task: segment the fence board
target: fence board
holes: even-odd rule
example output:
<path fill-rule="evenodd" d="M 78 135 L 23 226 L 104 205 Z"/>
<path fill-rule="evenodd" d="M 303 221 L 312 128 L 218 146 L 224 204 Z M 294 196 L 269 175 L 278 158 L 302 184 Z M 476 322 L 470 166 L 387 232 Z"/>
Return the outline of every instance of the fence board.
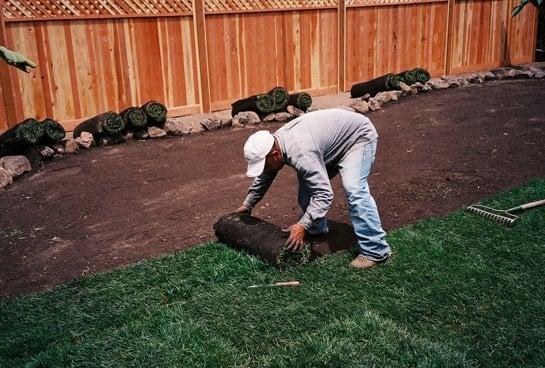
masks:
<path fill-rule="evenodd" d="M 453 17 L 454 27 L 457 31 L 454 36 L 453 45 L 452 71 L 455 73 L 488 68 L 498 66 L 506 62 L 509 44 L 508 34 L 508 22 L 510 22 L 510 1 L 506 0 L 480 1 L 465 0 L 455 3 Z"/>
<path fill-rule="evenodd" d="M 234 100 L 253 94 L 266 91 L 275 86 L 281 85 L 291 90 L 301 90 L 324 91 L 336 86 L 337 70 L 337 17 L 335 9 L 278 12 L 210 15 L 206 17 L 208 53 L 210 71 L 211 99 L 213 109 L 228 107 Z"/>
<path fill-rule="evenodd" d="M 212 111 L 228 107 L 234 100 L 281 85 L 291 90 L 306 90 L 316 94 L 349 89 L 352 84 L 389 72 L 398 72 L 418 66 L 426 67 L 435 77 L 449 71 L 456 73 L 493 67 L 507 62 L 520 63 L 533 61 L 538 12 L 530 5 L 517 18 L 511 19 L 510 12 L 517 0 L 347 0 L 282 0 L 250 2 L 198 0 L 200 24 L 194 21 L 193 0 L 111 0 L 99 6 L 70 0 L 61 3 L 43 1 L 34 9 L 29 1 L 6 0 L 4 5 L 6 45 L 23 53 L 38 63 L 38 68 L 27 74 L 2 65 L 3 75 L 0 82 L 0 132 L 21 116 L 41 119 L 47 116 L 63 121 L 68 128 L 83 119 L 108 110 L 119 110 L 154 99 L 166 102 L 170 115 L 195 112 L 211 103 Z M 208 80 L 210 95 L 202 92 Z M 340 31 L 339 19 L 344 20 L 344 32 Z M 339 18 L 339 3 L 345 13 Z M 344 60 L 345 67 L 342 71 L 338 64 Z M 447 55 L 447 39 L 451 46 Z"/>
<path fill-rule="evenodd" d="M 38 63 L 38 67 L 29 74 L 17 72 L 24 116 L 42 119 L 47 116 L 63 121 L 78 121 L 108 110 L 119 111 L 131 105 L 137 105 L 151 99 L 163 101 L 173 110 L 198 104 L 196 65 L 192 21 L 190 17 L 146 18 L 70 21 L 11 22 L 6 25 L 8 36 L 12 42 L 11 47 L 23 53 Z"/>
<path fill-rule="evenodd" d="M 399 5 L 384 7 L 363 7 L 347 9 L 347 64 L 345 90 L 349 89 L 351 85 L 360 81 L 370 79 L 388 72 L 400 72 L 409 68 L 420 66 L 428 69 L 432 75 L 440 75 L 444 73 L 444 55 L 446 44 L 446 31 L 447 3 L 443 2 L 405 5 Z"/>

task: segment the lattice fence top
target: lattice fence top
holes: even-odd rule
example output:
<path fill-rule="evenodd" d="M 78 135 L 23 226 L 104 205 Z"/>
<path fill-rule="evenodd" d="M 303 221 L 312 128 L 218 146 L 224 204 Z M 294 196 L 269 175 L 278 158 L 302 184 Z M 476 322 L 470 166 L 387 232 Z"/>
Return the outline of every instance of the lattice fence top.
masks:
<path fill-rule="evenodd" d="M 335 7 L 338 5 L 338 0 L 204 0 L 205 13 L 219 13 L 232 12 L 270 10 L 284 10 L 306 8 Z"/>
<path fill-rule="evenodd" d="M 156 15 L 175 14 L 186 14 L 192 12 L 192 0 L 4 0 L 3 10 L 5 19 L 33 19 L 96 16 Z"/>
<path fill-rule="evenodd" d="M 346 0 L 346 7 L 371 6 L 389 5 L 406 4 L 416 4 L 426 2 L 446 2 L 449 0 Z"/>

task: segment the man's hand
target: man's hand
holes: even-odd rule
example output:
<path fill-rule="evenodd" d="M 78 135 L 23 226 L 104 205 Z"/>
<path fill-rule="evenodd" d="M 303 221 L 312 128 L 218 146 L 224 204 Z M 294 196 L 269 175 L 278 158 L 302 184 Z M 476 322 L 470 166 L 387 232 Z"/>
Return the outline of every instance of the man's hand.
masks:
<path fill-rule="evenodd" d="M 286 249 L 294 252 L 302 249 L 304 243 L 305 229 L 302 225 L 297 223 L 292 225 L 287 229 L 282 230 L 285 232 L 289 232 L 289 236 L 286 242 Z"/>
<path fill-rule="evenodd" d="M 244 206 L 240 206 L 236 211 L 235 213 L 244 214 L 251 214 L 252 210 L 252 209 L 249 208 Z"/>
<path fill-rule="evenodd" d="M 32 61 L 22 54 L 8 49 L 0 45 L 0 55 L 7 63 L 12 65 L 25 72 L 31 72 L 26 67 L 36 68 L 36 64 Z"/>

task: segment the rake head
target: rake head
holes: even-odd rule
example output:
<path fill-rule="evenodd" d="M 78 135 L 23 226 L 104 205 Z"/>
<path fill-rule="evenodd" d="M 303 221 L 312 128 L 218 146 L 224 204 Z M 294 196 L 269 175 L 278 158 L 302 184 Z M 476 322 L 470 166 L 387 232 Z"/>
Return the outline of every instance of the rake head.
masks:
<path fill-rule="evenodd" d="M 467 210 L 480 216 L 493 221 L 501 224 L 508 227 L 513 226 L 514 223 L 519 217 L 513 214 L 508 211 L 503 210 L 499 210 L 481 205 L 470 205 Z"/>

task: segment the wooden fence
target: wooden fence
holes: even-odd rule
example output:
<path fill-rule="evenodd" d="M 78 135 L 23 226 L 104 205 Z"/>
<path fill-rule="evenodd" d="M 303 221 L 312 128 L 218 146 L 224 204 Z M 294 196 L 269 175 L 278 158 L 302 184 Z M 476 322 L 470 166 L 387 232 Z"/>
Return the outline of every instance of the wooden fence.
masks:
<path fill-rule="evenodd" d="M 306 90 L 315 95 L 348 90 L 352 84 L 389 72 L 397 72 L 418 66 L 426 67 L 434 76 L 480 70 L 510 63 L 532 62 L 534 57 L 537 11 L 529 6 L 516 19 L 509 16 L 515 0 L 93 0 L 3 0 L 0 18 L 0 43 L 21 52 L 37 62 L 38 68 L 27 74 L 0 63 L 0 132 L 27 117 L 52 117 L 62 122 L 69 129 L 83 119 L 108 110 L 118 111 L 154 98 L 167 104 L 171 116 L 228 108 L 233 100 L 281 85 L 291 90 Z"/>

